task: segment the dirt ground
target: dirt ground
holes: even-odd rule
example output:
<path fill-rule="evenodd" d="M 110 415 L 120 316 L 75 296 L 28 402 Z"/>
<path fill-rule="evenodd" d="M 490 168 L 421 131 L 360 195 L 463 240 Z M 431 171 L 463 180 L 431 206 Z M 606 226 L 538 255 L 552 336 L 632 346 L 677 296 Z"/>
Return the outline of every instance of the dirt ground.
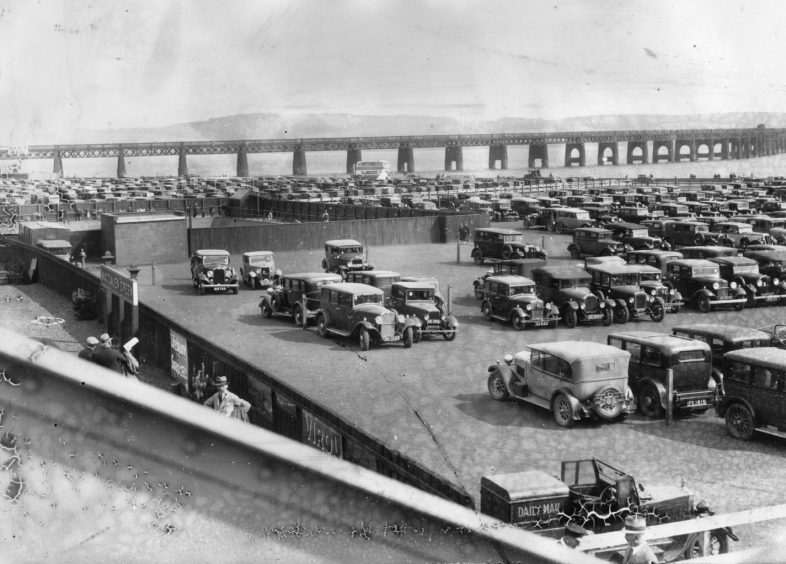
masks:
<path fill-rule="evenodd" d="M 76 355 L 84 348 L 88 336 L 98 336 L 105 331 L 103 325 L 96 320 L 81 320 L 76 317 L 71 302 L 39 284 L 16 285 L 0 285 L 0 325 L 21 334 L 35 339 L 46 345 Z M 141 381 L 171 392 L 171 380 L 164 370 L 142 362 L 138 376 Z"/>

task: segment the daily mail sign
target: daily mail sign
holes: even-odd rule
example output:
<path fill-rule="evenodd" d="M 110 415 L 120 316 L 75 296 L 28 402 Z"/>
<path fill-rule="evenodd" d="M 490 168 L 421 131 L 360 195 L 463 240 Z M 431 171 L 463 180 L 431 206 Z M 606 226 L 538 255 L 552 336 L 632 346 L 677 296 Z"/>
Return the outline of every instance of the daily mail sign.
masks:
<path fill-rule="evenodd" d="M 101 277 L 102 287 L 111 292 L 120 296 L 131 303 L 134 307 L 138 305 L 138 287 L 137 280 L 134 280 L 114 269 L 105 265 L 101 265 Z"/>

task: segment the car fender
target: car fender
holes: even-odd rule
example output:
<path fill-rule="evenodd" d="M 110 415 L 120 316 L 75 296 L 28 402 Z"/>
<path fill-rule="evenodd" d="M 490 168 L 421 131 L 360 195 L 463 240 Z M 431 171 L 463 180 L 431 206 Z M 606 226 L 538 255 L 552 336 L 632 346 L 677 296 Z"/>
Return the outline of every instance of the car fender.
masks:
<path fill-rule="evenodd" d="M 404 328 L 409 327 L 420 328 L 424 324 L 423 320 L 416 316 L 406 316 L 404 323 Z M 374 325 L 374 331 L 376 328 Z"/>
<path fill-rule="evenodd" d="M 567 249 L 570 253 L 573 249 L 580 250 L 578 246 L 579 245 L 573 244 L 575 243 L 570 243 L 567 248 Z"/>
<path fill-rule="evenodd" d="M 570 401 L 573 415 L 573 419 L 577 420 L 581 419 L 581 415 L 583 408 L 580 401 L 575 397 L 573 393 L 569 388 L 562 387 L 555 390 L 552 394 L 550 400 L 550 404 L 559 393 L 563 393 L 568 399 Z"/>
<path fill-rule="evenodd" d="M 523 309 L 519 307 L 516 307 L 511 310 L 511 317 L 516 316 L 527 319 L 530 316 Z"/>
<path fill-rule="evenodd" d="M 628 304 L 625 299 L 615 299 L 617 300 L 613 300 L 614 304 L 615 305 L 611 307 L 620 307 L 627 308 Z"/>
<path fill-rule="evenodd" d="M 351 333 L 353 334 L 357 334 L 358 330 L 362 327 L 366 328 L 369 332 L 374 334 L 378 333 L 376 326 L 372 323 L 365 320 L 363 320 L 356 323 Z M 417 323 L 413 324 L 417 326 Z"/>
<path fill-rule="evenodd" d="M 743 298 L 747 296 L 747 294 L 744 288 L 738 286 L 738 288 L 734 291 L 736 296 L 738 297 L 742 297 Z M 755 285 L 752 290 L 751 290 L 753 294 L 757 293 Z"/>
<path fill-rule="evenodd" d="M 603 300 L 603 302 L 607 305 L 605 306 L 612 309 L 617 306 L 617 301 L 613 299 L 609 298 L 608 298 Z M 620 300 L 623 301 L 624 303 L 624 300 Z"/>
<path fill-rule="evenodd" d="M 682 296 L 680 292 L 675 290 L 674 294 L 670 296 L 672 302 L 677 301 L 681 301 L 683 300 Z"/>
<path fill-rule="evenodd" d="M 448 315 L 450 316 L 447 316 L 446 321 L 448 325 L 453 327 L 458 328 L 459 324 L 459 323 L 456 317 L 452 315 Z"/>
<path fill-rule="evenodd" d="M 757 426 L 757 412 L 751 404 L 745 399 L 734 395 L 733 397 L 726 399 L 720 403 L 716 411 L 717 411 L 718 416 L 723 417 L 730 406 L 737 404 L 740 404 L 746 407 L 752 414 L 754 421 L 754 426 Z"/>
<path fill-rule="evenodd" d="M 639 382 L 637 387 L 641 387 L 642 384 L 647 383 L 651 384 L 657 389 L 660 396 L 661 407 L 666 408 L 666 403 L 667 391 L 665 386 L 662 382 L 648 378 L 644 378 Z"/>
<path fill-rule="evenodd" d="M 694 293 L 693 298 L 696 299 L 700 297 L 707 297 L 711 299 L 715 298 L 716 296 L 714 293 L 705 288 L 703 288 Z"/>
<path fill-rule="evenodd" d="M 272 303 L 272 297 L 270 293 L 266 292 L 261 295 L 260 300 L 260 306 L 261 308 L 262 302 L 266 302 L 273 310 Z"/>
<path fill-rule="evenodd" d="M 579 305 L 574 301 L 570 300 L 564 304 L 564 307 L 569 307 L 574 310 L 578 310 L 579 309 Z"/>
<path fill-rule="evenodd" d="M 494 372 L 498 372 L 502 378 L 508 392 L 512 395 L 511 382 L 515 380 L 518 381 L 518 377 L 514 373 L 512 367 L 501 362 L 496 363 L 498 364 L 490 365 L 487 371 L 489 375 L 493 374 Z"/>

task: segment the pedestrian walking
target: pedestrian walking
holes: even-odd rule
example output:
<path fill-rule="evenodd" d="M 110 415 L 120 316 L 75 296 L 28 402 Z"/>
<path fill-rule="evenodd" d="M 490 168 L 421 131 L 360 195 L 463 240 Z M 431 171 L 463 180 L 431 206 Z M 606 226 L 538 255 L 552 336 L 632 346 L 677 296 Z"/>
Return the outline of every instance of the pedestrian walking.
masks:
<path fill-rule="evenodd" d="M 84 249 L 84 247 L 80 247 L 78 255 L 79 265 L 84 269 L 86 265 L 86 253 Z"/>
<path fill-rule="evenodd" d="M 95 353 L 95 349 L 98 344 L 99 346 L 99 340 L 93 336 L 89 336 L 86 340 L 86 344 L 85 348 L 78 353 L 78 358 L 85 359 L 83 360 L 93 361 L 93 357 Z"/>
<path fill-rule="evenodd" d="M 644 538 L 646 531 L 646 521 L 642 516 L 636 515 L 630 515 L 625 519 L 623 532 L 628 546 L 624 555 L 623 564 L 658 564 L 658 559 Z"/>
<path fill-rule="evenodd" d="M 328 211 L 326 210 L 325 210 L 322 215 L 322 218 L 324 222 L 329 222 L 329 220 L 330 216 Z"/>
<path fill-rule="evenodd" d="M 218 391 L 205 401 L 204 405 L 210 407 L 216 411 L 226 416 L 248 421 L 248 414 L 251 404 L 228 390 L 228 381 L 226 376 L 217 376 L 213 383 L 214 386 Z"/>

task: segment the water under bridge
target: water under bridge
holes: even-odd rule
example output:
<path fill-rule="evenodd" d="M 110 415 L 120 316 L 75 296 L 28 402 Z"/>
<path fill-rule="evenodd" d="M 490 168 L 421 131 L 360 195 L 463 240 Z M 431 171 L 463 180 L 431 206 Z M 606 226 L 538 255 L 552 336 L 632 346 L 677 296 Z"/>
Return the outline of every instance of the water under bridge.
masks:
<path fill-rule="evenodd" d="M 588 144 L 597 144 L 597 165 L 640 164 L 721 159 L 741 159 L 773 155 L 786 151 L 786 129 L 770 129 L 761 126 L 754 128 L 730 129 L 639 130 L 522 133 L 321 138 L 194 141 L 174 141 L 138 143 L 40 145 L 0 147 L 0 160 L 53 159 L 53 173 L 63 174 L 63 158 L 117 158 L 117 176 L 125 176 L 125 157 L 178 156 L 178 176 L 188 175 L 187 158 L 202 155 L 237 154 L 237 177 L 249 177 L 248 153 L 292 152 L 293 158 L 293 175 L 307 175 L 307 151 L 346 151 L 346 172 L 352 173 L 357 162 L 362 161 L 362 150 L 398 150 L 397 171 L 404 173 L 415 172 L 414 149 L 445 147 L 445 171 L 463 171 L 463 147 L 488 146 L 489 169 L 507 170 L 509 145 L 528 145 L 528 168 L 549 168 L 549 145 L 564 145 L 564 166 L 586 166 L 589 158 Z"/>

